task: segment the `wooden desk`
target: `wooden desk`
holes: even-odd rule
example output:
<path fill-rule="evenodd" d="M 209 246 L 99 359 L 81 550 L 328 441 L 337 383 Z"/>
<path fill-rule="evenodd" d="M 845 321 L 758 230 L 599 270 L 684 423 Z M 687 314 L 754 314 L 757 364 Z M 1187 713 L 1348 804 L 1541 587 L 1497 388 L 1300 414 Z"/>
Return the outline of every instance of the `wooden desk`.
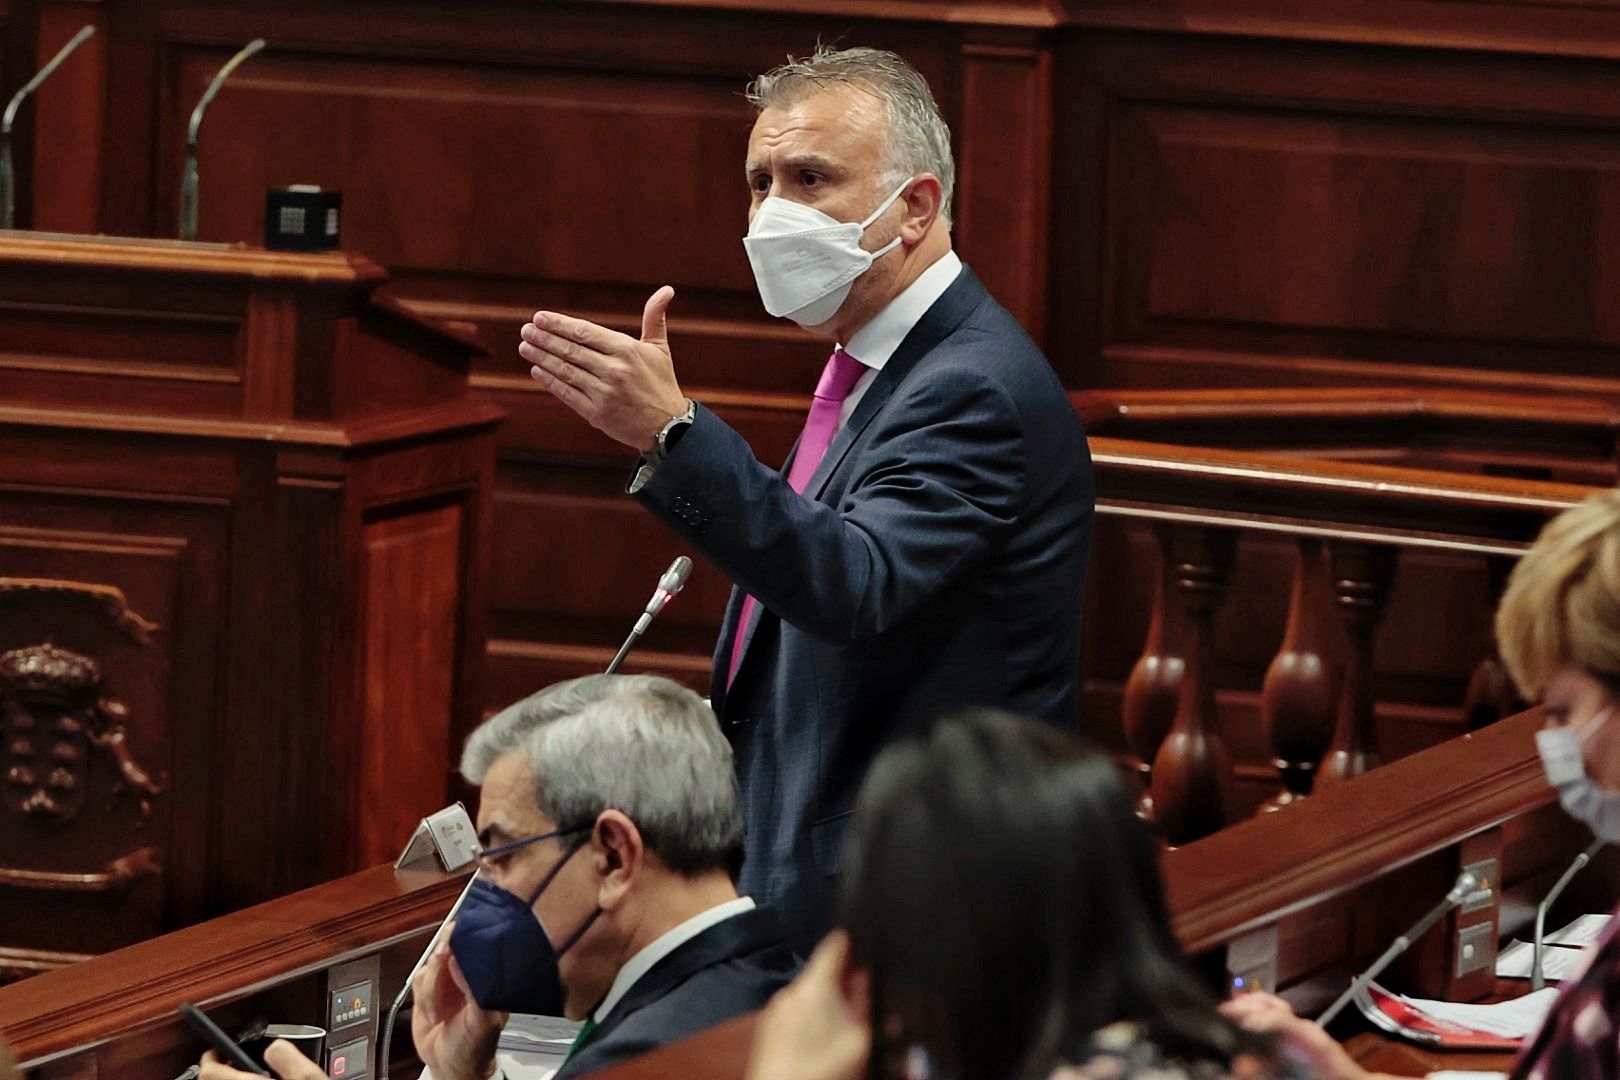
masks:
<path fill-rule="evenodd" d="M 175 1011 L 183 1000 L 204 1008 L 231 1032 L 259 1017 L 280 1022 L 325 1023 L 331 993 L 364 978 L 373 981 L 372 1011 L 366 1023 L 334 1033 L 329 1048 L 362 1036 L 374 1042 L 382 1016 L 432 931 L 448 910 L 466 879 L 428 872 L 398 871 L 384 865 L 0 989 L 0 1032 L 30 1080 L 169 1080 L 198 1058 L 202 1047 Z M 409 1040 L 396 1035 L 396 1047 L 408 1056 Z"/>
<path fill-rule="evenodd" d="M 1540 717 L 1528 712 L 1326 791 L 1294 806 L 1167 853 L 1164 864 L 1173 919 L 1182 942 L 1214 974 L 1260 955 L 1270 980 L 1309 1014 L 1445 891 L 1460 859 L 1479 854 L 1482 843 L 1500 859 L 1500 897 L 1536 896 L 1588 838 L 1558 810 L 1541 776 L 1531 737 Z M 399 875 L 385 866 L 0 990 L 0 1034 L 13 1043 L 32 1080 L 90 1076 L 169 1080 L 196 1047 L 174 1018 L 174 1006 L 186 998 L 222 1011 L 228 1023 L 280 1001 L 285 1019 L 315 1014 L 333 966 L 373 954 L 381 959 L 383 1001 L 393 994 L 428 931 L 453 901 L 457 881 Z M 741 1077 L 754 1022 L 746 1017 L 610 1074 L 617 1080 L 670 1075 Z M 1447 941 L 1459 927 L 1453 919 L 1414 947 L 1412 970 L 1393 969 L 1388 982 L 1395 990 L 1427 992 L 1417 983 L 1449 961 Z M 1411 1072 L 1403 1056 L 1416 1048 L 1355 1043 L 1380 1068 Z M 1576 880 L 1576 888 L 1608 889 L 1601 863 Z M 1513 903 L 1492 906 L 1515 933 Z M 1589 894 L 1571 901 L 1587 911 L 1594 902 Z M 1251 946 L 1269 939 L 1269 952 Z"/>
<path fill-rule="evenodd" d="M 1356 1061 L 1371 1071 L 1403 1076 L 1423 1076 L 1430 1072 L 1444 1070 L 1509 1071 L 1516 1059 L 1516 1054 L 1441 1051 L 1428 1049 L 1381 1034 L 1368 1032 L 1346 1041 L 1345 1047 Z"/>

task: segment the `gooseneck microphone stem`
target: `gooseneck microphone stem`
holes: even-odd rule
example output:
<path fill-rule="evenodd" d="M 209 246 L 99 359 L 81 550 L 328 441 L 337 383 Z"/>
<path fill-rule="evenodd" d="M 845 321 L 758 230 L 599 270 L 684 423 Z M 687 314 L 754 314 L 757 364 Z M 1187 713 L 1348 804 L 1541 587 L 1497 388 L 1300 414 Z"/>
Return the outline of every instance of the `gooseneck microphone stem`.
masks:
<path fill-rule="evenodd" d="M 9 101 L 0 120 L 0 228 L 14 228 L 15 179 L 12 155 L 11 139 L 14 120 L 23 101 L 39 87 L 62 63 L 74 51 L 96 31 L 93 25 L 86 25 L 79 30 Z"/>
<path fill-rule="evenodd" d="M 187 130 L 186 153 L 181 192 L 179 223 L 179 239 L 195 241 L 198 215 L 198 190 L 197 147 L 200 127 L 205 111 L 219 91 L 223 83 L 238 66 L 266 46 L 265 38 L 257 38 L 241 49 L 224 64 L 207 88 L 191 114 Z"/>
<path fill-rule="evenodd" d="M 1354 978 L 1344 992 L 1317 1018 L 1317 1023 L 1324 1027 L 1392 962 L 1427 932 L 1447 913 L 1458 905 L 1481 885 L 1480 879 L 1470 871 L 1464 871 L 1458 877 L 1445 899 L 1409 930 L 1395 939 L 1371 966 Z"/>
<path fill-rule="evenodd" d="M 1598 839 L 1578 854 L 1537 906 L 1534 925 L 1531 977 L 1532 990 L 1544 989 L 1546 983 L 1543 965 L 1545 919 L 1550 908 L 1578 872 L 1583 869 L 1605 844 L 1606 840 Z"/>
<path fill-rule="evenodd" d="M 603 674 L 612 674 L 616 672 L 638 640 L 664 608 L 684 587 L 692 569 L 692 560 L 686 556 L 678 556 L 661 577 L 657 587 L 631 631 Z"/>
<path fill-rule="evenodd" d="M 401 1008 L 411 993 L 413 981 L 417 973 L 427 964 L 439 942 L 445 927 L 455 919 L 478 877 L 476 868 L 467 884 L 445 917 L 434 931 L 427 946 L 405 978 L 403 986 L 391 1005 L 382 1029 L 379 1050 L 379 1057 L 375 1074 L 381 1080 L 389 1080 L 393 1031 Z"/>

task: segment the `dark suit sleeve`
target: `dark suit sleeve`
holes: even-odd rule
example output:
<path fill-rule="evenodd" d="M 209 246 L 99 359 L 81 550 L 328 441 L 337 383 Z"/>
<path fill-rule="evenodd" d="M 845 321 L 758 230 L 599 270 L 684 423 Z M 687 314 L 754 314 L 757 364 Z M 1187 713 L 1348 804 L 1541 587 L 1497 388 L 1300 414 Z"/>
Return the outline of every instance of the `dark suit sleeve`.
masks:
<path fill-rule="evenodd" d="M 926 378 L 905 380 L 855 446 L 857 479 L 837 507 L 794 493 L 781 474 L 757 461 L 746 441 L 714 414 L 700 407 L 694 425 L 635 496 L 743 589 L 796 628 L 827 641 L 844 642 L 874 635 L 896 626 L 935 592 L 974 565 L 1017 515 L 1025 482 L 1023 431 L 1013 399 L 1000 384 L 967 365 L 931 371 Z"/>

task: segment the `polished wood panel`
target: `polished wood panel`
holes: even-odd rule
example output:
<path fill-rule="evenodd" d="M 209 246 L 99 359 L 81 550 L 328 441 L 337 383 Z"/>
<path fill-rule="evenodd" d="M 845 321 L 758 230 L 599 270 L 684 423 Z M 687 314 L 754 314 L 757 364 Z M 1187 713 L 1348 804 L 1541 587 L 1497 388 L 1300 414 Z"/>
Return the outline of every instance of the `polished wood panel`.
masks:
<path fill-rule="evenodd" d="M 32 228 L 69 233 L 92 233 L 100 231 L 99 209 L 105 177 L 100 136 L 104 127 L 110 57 L 108 43 L 111 4 L 102 0 L 46 0 L 38 6 L 38 50 L 34 65 L 43 65 L 85 25 L 94 26 L 95 32 L 38 92 L 34 108 L 34 144 L 31 158 L 40 168 L 29 170 L 23 189 L 31 197 L 19 200 L 19 221 Z M 42 183 L 27 183 L 35 177 L 47 178 Z"/>
<path fill-rule="evenodd" d="M 451 753 L 454 679 L 457 668 L 456 634 L 463 526 L 460 505 L 449 505 L 370 520 L 362 528 L 364 595 L 362 604 L 365 692 L 360 736 L 361 766 L 358 782 L 362 821 L 350 859 L 361 866 L 389 860 L 422 816 L 420 805 L 398 798 L 398 793 L 443 791 Z M 410 597 L 414 618 L 399 618 L 401 599 Z"/>
<path fill-rule="evenodd" d="M 1082 375 L 1089 385 L 1218 385 L 1429 380 L 1508 386 L 1525 370 L 1575 386 L 1596 380 L 1613 392 L 1613 326 L 1602 301 L 1614 271 L 1599 229 L 1617 195 L 1611 135 L 1620 112 L 1620 83 L 1598 65 L 1462 52 L 1439 53 L 1299 40 L 1279 42 L 1189 34 L 1167 36 L 1100 32 L 1073 34 L 1063 44 L 1059 97 L 1076 105 L 1078 122 L 1061 130 L 1054 204 L 1067 200 L 1079 211 L 1055 221 L 1062 246 L 1076 253 L 1076 265 L 1056 265 L 1056 286 L 1078 302 L 1054 309 L 1053 338 L 1096 348 L 1100 362 Z"/>
<path fill-rule="evenodd" d="M 448 801 L 450 757 L 480 715 L 487 543 L 497 410 L 468 398 L 465 375 L 475 344 L 374 297 L 384 273 L 360 257 L 284 255 L 207 245 L 40 237 L 0 234 L 0 606 L 0 705 L 6 829 L 0 829 L 0 968 L 14 975 L 60 964 L 342 874 L 391 853 L 418 818 Z"/>

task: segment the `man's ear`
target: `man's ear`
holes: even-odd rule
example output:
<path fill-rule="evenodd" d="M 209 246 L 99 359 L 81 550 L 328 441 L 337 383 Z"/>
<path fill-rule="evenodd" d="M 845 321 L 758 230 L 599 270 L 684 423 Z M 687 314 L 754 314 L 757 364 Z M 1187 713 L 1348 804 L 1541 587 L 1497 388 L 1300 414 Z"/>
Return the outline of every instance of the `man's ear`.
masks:
<path fill-rule="evenodd" d="M 917 176 L 901 199 L 904 213 L 900 231 L 903 243 L 908 247 L 918 245 L 924 239 L 943 209 L 943 187 L 938 177 L 928 171 Z"/>
<path fill-rule="evenodd" d="M 604 911 L 611 911 L 623 903 L 643 869 L 647 854 L 643 839 L 635 823 L 620 811 L 609 809 L 599 815 L 594 827 L 592 840 L 599 877 L 599 893 L 598 904 Z"/>

